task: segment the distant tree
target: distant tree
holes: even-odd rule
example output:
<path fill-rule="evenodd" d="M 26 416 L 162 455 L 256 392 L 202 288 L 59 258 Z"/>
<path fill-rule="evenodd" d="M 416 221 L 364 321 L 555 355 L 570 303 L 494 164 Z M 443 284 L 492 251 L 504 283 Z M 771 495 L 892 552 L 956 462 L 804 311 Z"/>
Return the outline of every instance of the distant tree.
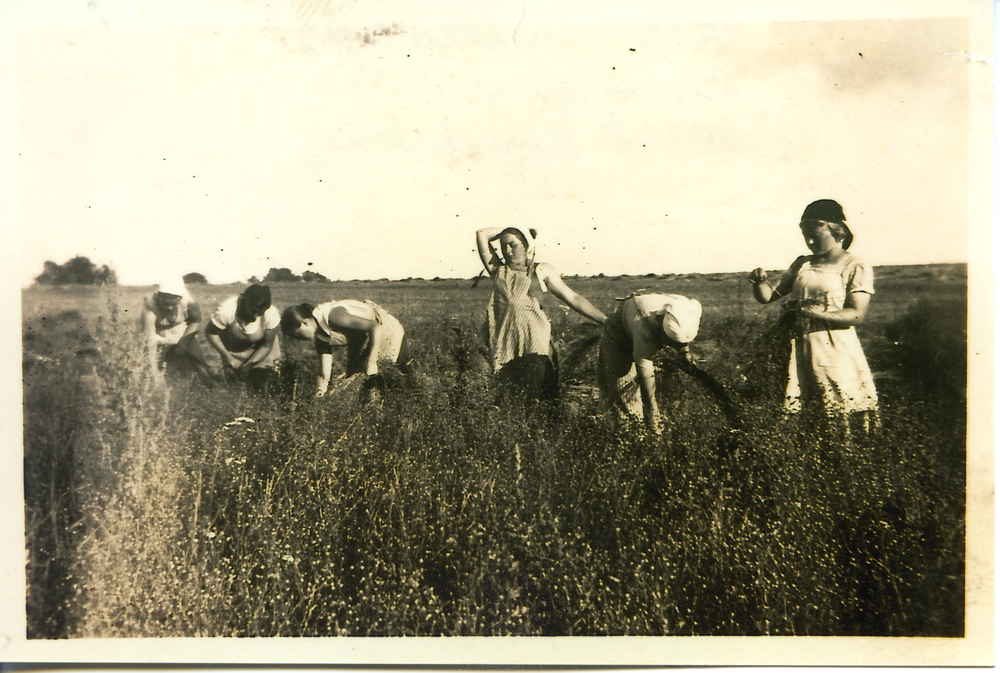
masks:
<path fill-rule="evenodd" d="M 259 284 L 261 281 L 258 277 L 254 275 L 249 278 L 248 281 L 249 284 Z"/>
<path fill-rule="evenodd" d="M 106 265 L 98 267 L 87 258 L 82 256 L 77 256 L 60 265 L 50 261 L 46 261 L 43 266 L 43 272 L 34 279 L 37 284 L 46 285 L 58 285 L 75 284 L 86 285 L 117 284 L 117 278 L 115 272 Z"/>
<path fill-rule="evenodd" d="M 207 284 L 207 280 L 204 275 L 196 272 L 186 274 L 181 279 L 187 284 Z"/>
<path fill-rule="evenodd" d="M 287 268 L 271 268 L 261 282 L 265 284 L 274 283 L 279 283 L 298 282 L 303 279 Z"/>
<path fill-rule="evenodd" d="M 307 270 L 302 274 L 301 279 L 302 281 L 310 283 L 326 283 L 330 282 L 329 279 L 322 274 L 318 273 L 308 270 Z"/>

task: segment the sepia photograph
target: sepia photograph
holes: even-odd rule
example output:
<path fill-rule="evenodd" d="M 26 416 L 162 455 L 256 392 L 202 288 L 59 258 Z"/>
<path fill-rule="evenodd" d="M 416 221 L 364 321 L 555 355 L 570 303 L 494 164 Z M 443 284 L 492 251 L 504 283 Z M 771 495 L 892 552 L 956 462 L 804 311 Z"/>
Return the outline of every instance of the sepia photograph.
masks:
<path fill-rule="evenodd" d="M 52 0 L 1 9 L 3 148 L 6 152 L 3 307 L 20 318 L 20 363 L 4 357 L 0 660 L 9 662 L 565 666 L 994 666 L 994 4 L 988 1 L 758 2 L 424 2 L 224 0 L 216 3 Z"/>

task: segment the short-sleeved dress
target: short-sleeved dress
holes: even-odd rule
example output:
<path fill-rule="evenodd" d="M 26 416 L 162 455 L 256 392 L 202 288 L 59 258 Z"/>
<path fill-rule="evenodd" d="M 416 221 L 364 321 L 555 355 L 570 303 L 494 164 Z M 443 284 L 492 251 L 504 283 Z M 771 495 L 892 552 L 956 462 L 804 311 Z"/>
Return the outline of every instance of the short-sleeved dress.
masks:
<path fill-rule="evenodd" d="M 491 275 L 493 287 L 487 310 L 487 337 L 492 368 L 503 384 L 512 386 L 515 393 L 524 399 L 554 399 L 558 394 L 558 375 L 553 357 L 554 352 L 551 342 L 551 325 L 538 300 L 537 293 L 547 291 L 543 281 L 537 275 L 537 263 L 525 267 L 509 264 L 500 265 Z"/>
<path fill-rule="evenodd" d="M 238 297 L 231 297 L 218 305 L 211 318 L 213 325 L 221 331 L 220 337 L 225 348 L 235 357 L 242 362 L 250 358 L 258 343 L 264 340 L 266 330 L 277 328 L 280 324 L 280 313 L 276 307 L 270 306 L 263 315 L 251 322 L 244 322 L 237 317 Z M 255 369 L 274 368 L 281 357 L 279 338 L 276 334 L 274 345 L 268 356 L 254 366 Z"/>
<path fill-rule="evenodd" d="M 689 301 L 684 296 L 668 294 L 638 294 L 621 301 L 615 311 L 604 324 L 599 347 L 599 384 L 602 402 L 602 412 L 611 414 L 613 420 L 619 423 L 641 422 L 644 416 L 643 403 L 637 377 L 636 360 L 651 360 L 660 349 L 655 335 L 648 333 L 649 327 L 644 319 L 652 315 L 663 316 L 677 300 Z"/>
<path fill-rule="evenodd" d="M 176 345 L 186 332 L 189 323 L 196 322 L 201 322 L 202 316 L 200 305 L 187 294 L 183 295 L 177 305 L 172 308 L 163 307 L 157 300 L 157 292 L 144 298 L 144 309 L 152 312 L 155 317 L 155 333 L 163 339 L 162 346 Z"/>
<path fill-rule="evenodd" d="M 828 413 L 846 413 L 877 410 L 877 396 L 873 378 L 854 326 L 836 328 L 801 315 L 791 347 L 788 382 L 784 405 L 789 412 L 800 411 L 803 400 L 819 399 Z M 812 257 L 799 258 L 783 275 L 778 286 L 778 293 L 788 294 L 791 300 L 813 304 L 825 311 L 841 311 L 852 292 L 874 293 L 874 276 L 871 268 L 853 255 L 847 254 L 833 264 L 815 264 Z"/>
<path fill-rule="evenodd" d="M 348 375 L 364 371 L 369 345 L 368 334 L 344 334 L 329 325 L 329 315 L 335 309 L 342 308 L 354 316 L 379 323 L 383 327 L 381 341 L 379 348 L 379 360 L 396 363 L 399 359 L 405 334 L 403 327 L 396 318 L 372 301 L 341 300 L 328 302 L 317 306 L 313 311 L 313 316 L 316 320 L 319 328 L 316 333 L 317 350 L 328 352 L 331 347 L 346 345 L 348 349 L 347 370 Z"/>

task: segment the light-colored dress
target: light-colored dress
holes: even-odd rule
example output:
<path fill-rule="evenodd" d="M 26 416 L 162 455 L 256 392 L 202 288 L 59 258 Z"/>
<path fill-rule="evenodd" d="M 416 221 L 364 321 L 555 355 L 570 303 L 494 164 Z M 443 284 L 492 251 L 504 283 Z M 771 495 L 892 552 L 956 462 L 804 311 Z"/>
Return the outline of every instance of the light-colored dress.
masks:
<path fill-rule="evenodd" d="M 238 297 L 231 297 L 217 306 L 211 318 L 213 325 L 221 331 L 220 337 L 224 346 L 234 357 L 242 362 L 250 358 L 259 342 L 264 340 L 266 331 L 279 327 L 281 318 L 280 313 L 276 307 L 270 306 L 263 315 L 251 322 L 244 322 L 237 317 Z M 267 357 L 255 365 L 254 369 L 274 367 L 281 357 L 279 338 L 276 334 L 273 347 Z"/>
<path fill-rule="evenodd" d="M 689 302 L 685 296 L 669 294 L 639 294 L 621 301 L 615 311 L 604 323 L 599 349 L 599 384 L 602 402 L 602 412 L 611 414 L 613 420 L 619 423 L 642 422 L 644 412 L 635 361 L 651 360 L 662 347 L 659 332 L 659 325 L 663 315 L 669 312 L 676 301 Z M 654 315 L 659 317 L 654 328 L 644 319 Z"/>
<path fill-rule="evenodd" d="M 804 399 L 820 399 L 828 413 L 846 413 L 877 410 L 877 396 L 872 375 L 854 326 L 835 328 L 802 315 L 798 325 L 798 333 L 792 340 L 788 382 L 784 404 L 787 411 L 798 412 Z M 791 300 L 813 304 L 825 311 L 842 311 L 849 294 L 859 292 L 874 294 L 874 278 L 872 268 L 851 254 L 847 254 L 833 264 L 814 264 L 811 257 L 801 258 L 783 274 L 777 288 L 780 294 L 788 294 Z"/>
<path fill-rule="evenodd" d="M 506 364 L 517 357 L 532 354 L 551 356 L 551 325 L 540 305 L 532 285 L 536 274 L 537 263 L 526 268 L 513 265 L 501 265 L 491 274 L 493 289 L 488 305 L 487 322 L 489 349 L 494 372 L 498 372 Z M 543 293 L 547 290 L 538 278 L 538 287 Z"/>
<path fill-rule="evenodd" d="M 350 365 L 362 365 L 363 355 L 367 350 L 367 334 L 363 340 L 351 339 L 329 325 L 329 315 L 334 309 L 341 308 L 353 316 L 378 323 L 383 327 L 378 359 L 395 363 L 399 357 L 405 332 L 402 326 L 397 319 L 372 301 L 347 300 L 324 302 L 312 311 L 319 327 L 316 333 L 316 339 L 329 346 L 349 346 L 348 361 Z"/>

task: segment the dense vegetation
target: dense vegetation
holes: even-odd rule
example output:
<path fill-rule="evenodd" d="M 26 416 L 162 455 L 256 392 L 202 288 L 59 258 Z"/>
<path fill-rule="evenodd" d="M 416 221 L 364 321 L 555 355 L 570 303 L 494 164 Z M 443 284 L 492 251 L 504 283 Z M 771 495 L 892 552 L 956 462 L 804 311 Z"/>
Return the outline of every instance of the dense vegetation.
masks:
<path fill-rule="evenodd" d="M 97 285 L 116 284 L 116 275 L 113 269 L 105 265 L 98 267 L 85 256 L 76 256 L 61 265 L 47 260 L 43 265 L 43 271 L 33 280 L 40 285 Z"/>
<path fill-rule="evenodd" d="M 323 399 L 312 397 L 315 355 L 306 345 L 285 343 L 287 390 L 267 401 L 181 378 L 161 387 L 148 375 L 134 332 L 142 289 L 32 289 L 24 292 L 24 434 L 29 637 L 234 635 L 819 634 L 961 636 L 964 628 L 965 416 L 965 267 L 879 268 L 877 294 L 860 334 L 880 387 L 882 428 L 870 435 L 844 436 L 812 416 L 786 420 L 775 405 L 781 385 L 781 346 L 770 331 L 779 311 L 754 305 L 742 275 L 568 279 L 603 310 L 639 286 L 691 295 L 706 305 L 702 331 L 693 347 L 722 393 L 664 359 L 658 388 L 667 425 L 662 437 L 612 434 L 601 420 L 593 387 L 596 352 L 575 348 L 590 334 L 586 325 L 554 304 L 547 305 L 561 353 L 564 393 L 558 405 L 528 410 L 496 403 L 490 379 L 474 366 L 487 287 L 462 280 L 274 286 L 276 305 L 343 297 L 374 299 L 402 320 L 419 363 L 412 382 L 390 368 L 374 386 L 350 378 Z M 237 288 L 204 286 L 196 290 L 207 307 Z"/>

